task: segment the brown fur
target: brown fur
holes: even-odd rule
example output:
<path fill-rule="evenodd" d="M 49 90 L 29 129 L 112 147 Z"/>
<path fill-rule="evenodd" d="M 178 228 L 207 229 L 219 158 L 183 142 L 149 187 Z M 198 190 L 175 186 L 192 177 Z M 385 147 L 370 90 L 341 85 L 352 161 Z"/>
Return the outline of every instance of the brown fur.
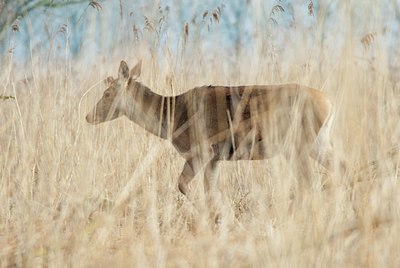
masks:
<path fill-rule="evenodd" d="M 295 84 L 281 85 L 251 86 L 230 87 L 226 86 L 208 86 L 198 87 L 176 96 L 160 96 L 142 84 L 136 81 L 134 76 L 140 74 L 140 65 L 136 65 L 130 72 L 125 62 L 121 62 L 118 78 L 110 81 L 109 87 L 94 109 L 86 118 L 89 123 L 95 124 L 111 120 L 124 115 L 148 131 L 162 138 L 170 140 L 179 153 L 187 160 L 179 179 L 179 189 L 183 194 L 187 194 L 188 184 L 201 169 L 205 167 L 205 189 L 208 194 L 212 182 L 212 175 L 219 160 L 257 160 L 269 158 L 282 153 L 288 158 L 294 155 L 296 165 L 295 169 L 302 180 L 308 180 L 311 175 L 307 156 L 312 156 L 325 166 L 329 167 L 329 161 L 317 156 L 329 154 L 329 141 L 325 138 L 318 141 L 318 134 L 326 123 L 331 112 L 331 104 L 323 92 L 307 87 Z"/>

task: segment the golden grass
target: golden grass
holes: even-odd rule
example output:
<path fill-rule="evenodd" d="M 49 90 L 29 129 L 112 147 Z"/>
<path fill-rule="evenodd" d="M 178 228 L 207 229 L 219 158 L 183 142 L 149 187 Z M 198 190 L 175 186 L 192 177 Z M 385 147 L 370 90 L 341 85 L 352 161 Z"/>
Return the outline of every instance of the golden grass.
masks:
<path fill-rule="evenodd" d="M 400 231 L 400 186 L 398 176 L 399 155 L 387 153 L 399 140 L 399 93 L 388 67 L 385 49 L 379 47 L 379 34 L 365 33 L 345 40 L 341 53 L 333 60 L 330 54 L 316 48 L 322 41 L 315 38 L 315 55 L 299 45 L 303 37 L 288 42 L 284 59 L 270 57 L 273 51 L 262 46 L 265 40 L 260 37 L 258 50 L 249 53 L 239 50 L 234 63 L 223 69 L 228 58 L 212 58 L 219 53 L 218 48 L 203 55 L 189 29 L 182 25 L 187 43 L 179 67 L 174 64 L 180 54 L 162 58 L 148 52 L 144 45 L 137 49 L 134 56 L 128 53 L 126 58 L 132 66 L 137 59 L 143 59 L 142 81 L 160 93 L 172 95 L 202 84 L 259 84 L 297 82 L 324 89 L 335 104 L 336 119 L 332 136 L 335 152 L 335 160 L 344 159 L 349 167 L 346 177 L 340 177 L 338 171 L 328 174 L 316 164 L 313 176 L 313 188 L 304 194 L 303 203 L 290 208 L 296 177 L 283 157 L 263 161 L 222 163 L 218 177 L 223 194 L 217 205 L 222 217 L 219 225 L 209 220 L 207 210 L 202 204 L 201 174 L 189 186 L 195 198 L 193 203 L 182 197 L 177 189 L 177 180 L 184 162 L 168 142 L 152 136 L 124 118 L 94 126 L 86 124 L 84 117 L 97 101 L 104 87 L 100 80 L 110 75 L 116 75 L 120 54 L 96 66 L 79 67 L 79 59 L 72 59 L 72 73 L 54 62 L 47 75 L 34 64 L 25 70 L 13 69 L 0 77 L 1 95 L 15 98 L 0 99 L 0 241 L 0 266 L 6 266 L 151 267 L 282 267 L 334 267 L 399 267 Z M 375 61 L 366 63 L 363 59 L 370 60 L 374 48 Z M 29 78 L 27 84 L 20 81 L 26 74 Z M 318 16 L 310 3 L 309 12 Z M 374 167 L 367 165 L 371 160 L 376 160 Z M 218 13 L 218 20 L 224 20 L 223 14 Z"/>

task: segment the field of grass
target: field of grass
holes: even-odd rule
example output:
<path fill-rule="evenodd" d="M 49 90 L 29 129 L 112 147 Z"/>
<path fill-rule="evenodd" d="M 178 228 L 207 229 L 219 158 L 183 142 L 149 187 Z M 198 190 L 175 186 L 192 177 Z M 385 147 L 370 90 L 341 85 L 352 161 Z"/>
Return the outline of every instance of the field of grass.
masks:
<path fill-rule="evenodd" d="M 259 1 L 249 5 L 259 23 L 251 29 L 252 43 L 246 45 L 246 40 L 240 41 L 234 51 L 225 51 L 217 40 L 205 44 L 208 32 L 224 30 L 218 28 L 229 6 L 214 14 L 212 9 L 203 24 L 182 26 L 181 40 L 170 45 L 167 40 L 156 42 L 157 19 L 135 39 L 134 29 L 130 40 L 115 45 L 116 50 L 108 55 L 98 55 L 95 63 L 86 63 L 84 55 L 55 57 L 60 51 L 55 48 L 45 56 L 33 50 L 28 63 L 20 65 L 10 52 L 1 57 L 0 90 L 0 252 L 0 267 L 46 266 L 55 267 L 232 267 L 400 267 L 400 185 L 398 173 L 399 156 L 396 150 L 400 136 L 400 82 L 398 54 L 390 54 L 388 48 L 397 41 L 392 30 L 383 26 L 384 17 L 394 19 L 395 14 L 367 2 L 361 8 L 355 0 L 338 6 L 331 21 L 325 21 L 323 4 L 319 13 L 308 15 L 307 4 L 298 9 L 312 22 L 284 27 L 277 16 L 271 20 L 257 13 Z M 223 162 L 217 175 L 222 194 L 217 204 L 221 220 L 217 224 L 209 218 L 208 208 L 203 205 L 202 174 L 198 175 L 190 185 L 193 201 L 189 201 L 177 190 L 177 180 L 184 162 L 169 142 L 153 136 L 125 118 L 94 126 L 86 123 L 85 118 L 105 89 L 103 79 L 110 75 L 116 76 L 121 58 L 133 66 L 139 59 L 143 60 L 141 81 L 158 93 L 168 95 L 180 93 L 196 86 L 211 84 L 229 85 L 299 83 L 324 90 L 334 104 L 335 116 L 332 137 L 336 167 L 333 172 L 328 172 L 315 163 L 313 167 L 313 187 L 306 193 L 295 193 L 296 175 L 282 156 L 263 161 Z M 345 176 L 340 174 L 338 166 L 340 159 L 348 166 Z M 302 203 L 291 205 L 295 194 L 303 194 Z M 366 17 L 365 27 L 355 18 Z"/>

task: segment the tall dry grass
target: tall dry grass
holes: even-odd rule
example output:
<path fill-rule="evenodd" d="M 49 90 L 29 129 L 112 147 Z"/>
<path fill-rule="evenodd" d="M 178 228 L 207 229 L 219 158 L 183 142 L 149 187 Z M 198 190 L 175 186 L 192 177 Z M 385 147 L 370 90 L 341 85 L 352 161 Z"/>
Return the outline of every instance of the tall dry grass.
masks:
<path fill-rule="evenodd" d="M 31 63 L 21 67 L 16 64 L 11 54 L 4 58 L 3 66 L 7 66 L 0 75 L 1 95 L 16 97 L 0 99 L 0 235 L 0 263 L 2 267 L 14 266 L 143 267 L 168 266 L 189 267 L 275 267 L 327 267 L 331 266 L 394 267 L 399 266 L 400 230 L 400 186 L 398 178 L 399 155 L 388 153 L 399 141 L 399 76 L 388 64 L 389 55 L 384 40 L 390 39 L 389 33 L 380 32 L 379 14 L 370 3 L 359 12 L 372 13 L 369 29 L 356 27 L 351 14 L 360 8 L 354 0 L 337 8 L 335 17 L 340 25 L 325 33 L 324 9 L 317 15 L 313 6 L 305 5 L 304 14 L 316 17 L 312 28 L 293 27 L 285 30 L 271 22 L 268 35 L 260 28 L 251 29 L 258 35 L 251 50 L 238 46 L 235 55 L 228 57 L 216 42 L 206 51 L 201 49 L 205 34 L 193 32 L 193 24 L 183 24 L 179 50 L 174 52 L 169 45 L 150 41 L 158 35 L 149 29 L 131 37 L 137 41 L 120 47 L 120 51 L 107 58 L 99 54 L 97 65 L 87 65 L 84 58 L 68 58 L 60 60 L 52 54 L 47 58 L 33 54 Z M 202 176 L 198 175 L 189 187 L 196 200 L 191 203 L 179 194 L 176 183 L 184 162 L 168 142 L 152 136 L 124 118 L 96 126 L 88 125 L 83 118 L 99 98 L 104 88 L 101 80 L 109 75 L 116 75 L 120 58 L 125 58 L 132 65 L 139 59 L 143 59 L 142 82 L 161 94 L 176 94 L 202 84 L 262 84 L 296 82 L 323 89 L 334 103 L 336 118 L 332 134 L 336 162 L 343 158 L 348 166 L 347 175 L 341 176 L 337 169 L 329 174 L 315 163 L 313 175 L 313 187 L 303 198 L 304 202 L 289 210 L 297 177 L 283 157 L 262 161 L 222 162 L 218 179 L 224 194 L 217 205 L 222 217 L 219 225 L 209 220 L 207 209 L 201 206 Z M 214 27 L 218 32 L 218 21 L 225 19 L 223 14 L 210 10 L 210 19 L 200 27 Z M 266 19 L 261 13 L 254 21 Z M 256 9 L 258 2 L 247 7 Z M 271 41 L 282 38 L 284 43 Z"/>

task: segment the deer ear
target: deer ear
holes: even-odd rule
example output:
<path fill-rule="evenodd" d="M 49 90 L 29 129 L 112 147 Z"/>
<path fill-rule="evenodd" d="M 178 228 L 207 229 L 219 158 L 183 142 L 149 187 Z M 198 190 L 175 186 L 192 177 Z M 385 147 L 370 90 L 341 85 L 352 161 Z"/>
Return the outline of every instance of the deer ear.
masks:
<path fill-rule="evenodd" d="M 118 79 L 127 80 L 129 77 L 129 69 L 127 63 L 125 61 L 121 61 L 119 69 L 118 78 Z"/>
<path fill-rule="evenodd" d="M 134 80 L 138 78 L 140 76 L 141 72 L 142 60 L 141 60 L 131 69 L 130 74 L 130 78 L 134 79 Z"/>
<path fill-rule="evenodd" d="M 104 78 L 104 83 L 108 86 L 110 86 L 114 80 L 114 78 L 110 76 L 108 77 L 105 79 Z"/>

